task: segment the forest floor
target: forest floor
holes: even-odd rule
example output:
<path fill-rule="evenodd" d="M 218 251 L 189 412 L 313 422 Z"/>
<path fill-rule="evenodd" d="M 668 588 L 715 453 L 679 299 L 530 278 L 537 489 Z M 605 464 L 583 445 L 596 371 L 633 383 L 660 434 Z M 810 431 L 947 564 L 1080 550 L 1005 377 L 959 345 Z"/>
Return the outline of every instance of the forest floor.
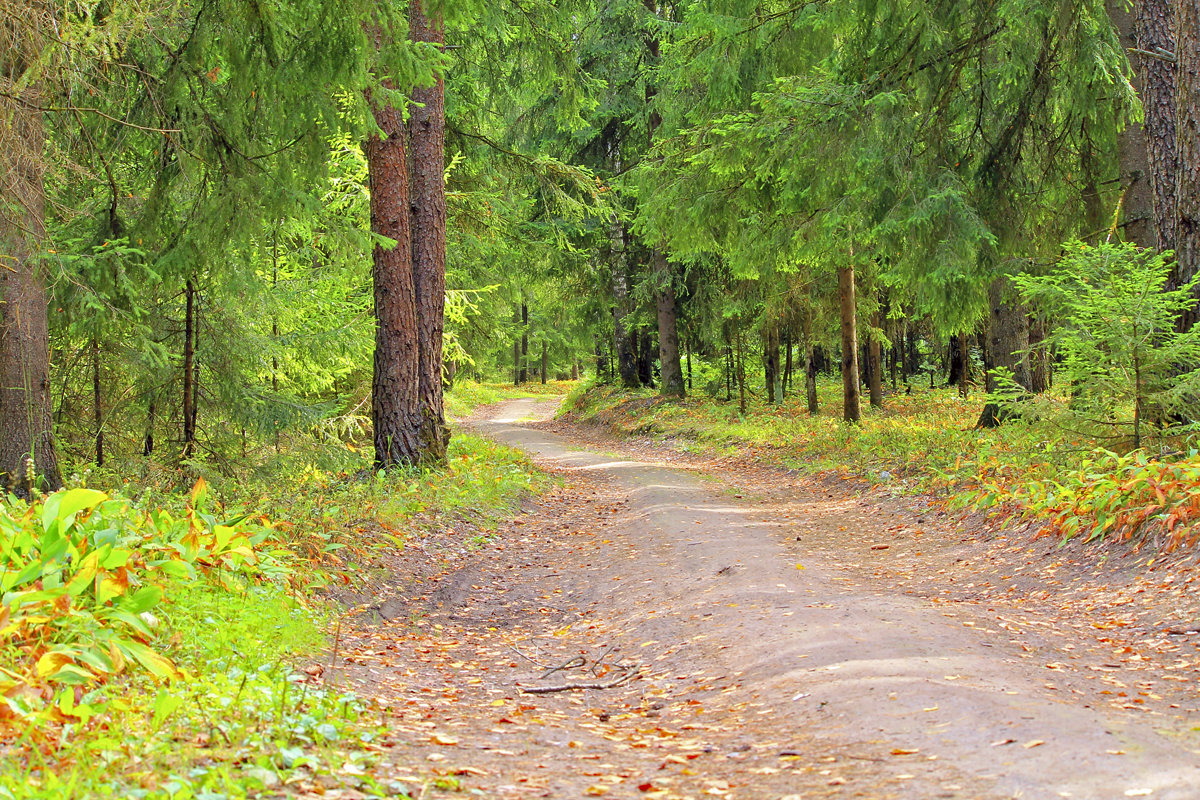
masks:
<path fill-rule="evenodd" d="M 558 401 L 518 400 L 487 408 L 467 423 L 480 432 L 532 453 L 539 466 L 562 479 L 480 547 L 432 539 L 413 543 L 396 556 L 378 585 L 369 612 L 341 631 L 332 659 L 309 674 L 378 701 L 392 735 L 380 745 L 398 790 L 413 796 L 743 798 L 1193 798 L 1200 795 L 1200 614 L 1190 553 L 1155 560 L 1117 545 L 1104 550 L 1032 539 L 1027 530 L 992 530 L 978 516 L 959 520 L 920 498 L 893 497 L 851 481 L 808 478 L 745 457 L 717 458 L 684 453 L 660 442 L 612 439 L 599 430 L 550 420 Z M 355 791 L 317 784 L 292 787 L 307 794 L 349 797 Z"/>

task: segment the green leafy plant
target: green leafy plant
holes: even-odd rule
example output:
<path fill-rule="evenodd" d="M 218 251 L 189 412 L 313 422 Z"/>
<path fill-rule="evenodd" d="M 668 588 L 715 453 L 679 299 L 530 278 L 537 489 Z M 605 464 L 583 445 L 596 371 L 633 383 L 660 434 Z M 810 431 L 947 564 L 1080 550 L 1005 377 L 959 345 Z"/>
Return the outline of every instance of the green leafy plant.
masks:
<path fill-rule="evenodd" d="M 1022 413 L 1030 415 L 1028 399 L 1033 401 L 1032 416 L 1080 431 L 1092 438 L 1114 441 L 1131 440 L 1134 447 L 1141 447 L 1147 422 L 1163 425 L 1189 410 L 1200 392 L 1200 328 L 1177 331 L 1177 321 L 1197 304 L 1192 294 L 1196 281 L 1174 288 L 1167 288 L 1172 266 L 1168 256 L 1127 244 L 1093 246 L 1074 241 L 1065 245 L 1065 257 L 1049 275 L 1016 275 L 1013 279 L 1027 302 L 1057 323 L 1044 342 L 1059 355 L 1058 380 L 1070 387 L 1069 400 L 1055 397 L 1021 398 Z"/>

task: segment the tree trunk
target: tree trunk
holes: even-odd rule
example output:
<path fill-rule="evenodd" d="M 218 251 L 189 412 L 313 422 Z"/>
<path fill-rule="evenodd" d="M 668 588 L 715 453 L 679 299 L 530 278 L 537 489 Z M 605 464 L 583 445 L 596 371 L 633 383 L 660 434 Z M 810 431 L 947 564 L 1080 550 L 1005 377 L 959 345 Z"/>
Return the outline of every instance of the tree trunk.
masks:
<path fill-rule="evenodd" d="M 390 105 L 375 104 L 368 93 L 367 99 L 383 136 L 373 135 L 362 146 L 368 163 L 372 232 L 396 241 L 395 246 L 386 248 L 377 244 L 373 251 L 373 281 L 376 330 L 372 392 L 372 408 L 375 469 L 415 464 L 420 460 L 419 351 L 418 320 L 414 286 L 406 132 L 400 110 Z"/>
<path fill-rule="evenodd" d="M 541 357 L 541 382 L 544 386 L 547 382 L 548 360 L 547 343 L 544 339 L 542 342 Z"/>
<path fill-rule="evenodd" d="M 995 378 L 996 373 L 1002 370 L 1008 373 L 1022 390 L 1031 392 L 1032 382 L 1027 358 L 1023 354 L 1029 347 L 1028 318 L 1018 298 L 1013 296 L 1014 292 L 1010 278 L 1002 276 L 993 281 L 989 288 L 990 321 L 988 350 L 992 360 L 992 369 L 988 371 L 987 388 L 989 395 L 994 395 L 999 388 Z M 1006 413 L 996 401 L 989 401 L 985 406 L 976 427 L 995 427 L 1003 421 Z"/>
<path fill-rule="evenodd" d="M 1178 222 L 1178 210 L 1176 196 L 1176 179 L 1178 168 L 1176 121 L 1176 65 L 1164 59 L 1139 57 L 1146 140 L 1154 211 L 1157 244 L 1160 250 L 1176 249 Z M 1138 49 L 1148 52 L 1175 53 L 1175 4 L 1170 0 L 1137 0 L 1135 7 L 1135 32 Z"/>
<path fill-rule="evenodd" d="M 959 370 L 960 375 L 959 388 L 959 396 L 965 400 L 969 398 L 970 382 L 971 378 L 970 371 L 970 337 L 966 332 L 959 336 L 960 345 L 959 350 L 960 365 Z"/>
<path fill-rule="evenodd" d="M 183 353 L 183 433 L 181 459 L 188 459 L 193 455 L 195 438 L 195 416 L 193 412 L 193 405 L 195 401 L 194 383 L 195 379 L 194 361 L 195 331 L 195 289 L 193 280 L 189 277 L 185 282 L 185 319 Z"/>
<path fill-rule="evenodd" d="M 768 404 L 774 404 L 777 400 L 776 392 L 778 383 L 780 379 L 778 349 L 778 337 L 777 330 L 772 327 L 767 330 L 764 340 L 763 358 L 765 398 Z"/>
<path fill-rule="evenodd" d="M 143 443 L 143 455 L 147 458 L 151 456 L 154 450 L 154 432 L 156 413 L 156 401 L 155 396 L 151 393 L 147 407 L 147 413 L 146 430 Z"/>
<path fill-rule="evenodd" d="M 882 322 L 880 318 L 880 312 L 878 307 L 874 314 L 871 333 L 868 346 L 869 380 L 870 404 L 872 408 L 883 408 L 883 370 L 880 334 Z"/>
<path fill-rule="evenodd" d="M 418 365 L 420 428 L 418 434 L 421 463 L 444 464 L 451 431 L 445 421 L 443 389 L 443 347 L 445 292 L 446 220 L 444 136 L 445 131 L 444 78 L 439 72 L 433 86 L 413 88 L 409 128 L 411 144 L 412 186 L 410 201 L 412 208 L 412 250 L 414 290 L 418 323 Z M 440 13 L 426 15 L 427 0 L 414 0 L 410 4 L 410 31 L 413 42 L 431 43 L 444 50 L 444 29 Z"/>
<path fill-rule="evenodd" d="M 745 415 L 747 410 L 747 401 L 744 354 L 743 333 L 739 326 L 736 332 L 737 354 L 736 358 L 737 368 L 737 372 L 736 376 L 739 389 L 739 407 L 741 415 Z"/>
<path fill-rule="evenodd" d="M 1176 108 L 1178 169 L 1176 187 L 1179 220 L 1177 234 L 1175 287 L 1182 286 L 1194 279 L 1200 271 L 1200 5 L 1194 0 L 1184 0 L 1176 3 Z M 1193 308 L 1181 316 L 1179 331 L 1187 331 L 1197 322 L 1197 310 Z M 1200 300 L 1200 286 L 1192 294 Z"/>
<path fill-rule="evenodd" d="M 104 441 L 100 353 L 98 337 L 93 336 L 91 344 L 94 418 L 95 434 L 94 439 L 95 463 L 97 467 L 104 467 Z"/>
<path fill-rule="evenodd" d="M 842 362 L 841 367 L 843 383 L 843 417 L 846 422 L 857 423 L 861 420 L 857 332 L 856 327 L 855 279 L 853 266 L 838 268 L 838 279 L 840 314 Z"/>
<path fill-rule="evenodd" d="M 683 397 L 686 392 L 683 375 L 681 371 L 677 319 L 676 296 L 674 286 L 674 272 L 666 256 L 661 250 L 655 249 L 652 254 L 653 264 L 658 282 L 657 305 L 657 314 L 661 387 L 660 394 L 664 396 Z"/>
<path fill-rule="evenodd" d="M 785 335 L 784 347 L 785 353 L 785 361 L 783 371 L 783 377 L 781 385 L 782 390 L 781 397 L 786 397 L 787 393 L 795 387 L 792 386 L 793 376 L 793 351 L 792 332 L 790 326 Z"/>
<path fill-rule="evenodd" d="M 692 351 L 692 346 L 691 337 L 688 337 L 686 347 L 686 377 L 687 391 L 689 392 L 693 391 Z"/>
<path fill-rule="evenodd" d="M 947 379 L 947 386 L 959 386 L 962 379 L 962 370 L 961 345 L 962 341 L 958 335 L 951 335 L 949 341 L 947 361 L 949 365 L 949 373 Z"/>
<path fill-rule="evenodd" d="M 513 383 L 515 387 L 521 385 L 521 339 L 514 335 L 513 342 Z M 518 328 L 521 324 L 520 312 L 519 308 L 514 308 L 513 319 L 514 329 Z M 600 354 L 599 345 L 597 345 L 597 355 L 599 359 Z"/>
<path fill-rule="evenodd" d="M 521 313 L 522 331 L 520 343 L 520 356 L 519 383 L 524 384 L 528 382 L 528 327 L 529 317 L 527 304 L 522 300 L 521 309 Z"/>
<path fill-rule="evenodd" d="M 817 345 L 813 342 L 812 331 L 812 309 L 806 309 L 803 321 L 803 345 L 805 349 L 805 385 L 807 410 L 810 415 L 815 415 L 818 411 L 817 376 L 818 372 L 817 361 Z"/>
<path fill-rule="evenodd" d="M 651 331 L 648 327 L 640 329 L 637 351 L 637 363 L 639 384 L 644 387 L 652 388 L 654 384 L 653 363 L 653 355 L 656 349 L 653 344 Z"/>
<path fill-rule="evenodd" d="M 1118 135 L 1117 145 L 1121 200 L 1121 217 L 1118 221 L 1124 240 L 1142 247 L 1154 247 L 1157 241 L 1154 226 L 1154 200 L 1151 186 L 1146 132 L 1143 121 L 1127 121 Z M 1126 52 L 1137 47 L 1135 16 L 1124 0 L 1107 0 L 1106 6 L 1122 47 Z M 1145 64 L 1142 57 L 1131 54 L 1132 83 L 1139 96 L 1145 97 Z"/>

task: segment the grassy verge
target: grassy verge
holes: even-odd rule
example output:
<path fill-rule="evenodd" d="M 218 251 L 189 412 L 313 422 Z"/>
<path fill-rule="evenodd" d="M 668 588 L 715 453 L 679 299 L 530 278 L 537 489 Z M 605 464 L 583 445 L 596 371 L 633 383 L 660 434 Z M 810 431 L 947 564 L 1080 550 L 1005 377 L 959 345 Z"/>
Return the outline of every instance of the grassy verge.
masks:
<path fill-rule="evenodd" d="M 519 452 L 461 432 L 453 438 L 445 470 L 370 473 L 367 453 L 351 444 L 328 470 L 295 458 L 280 461 L 272 474 L 198 485 L 187 497 L 113 480 L 106 491 L 78 485 L 31 505 L 11 499 L 0 503 L 0 748 L 0 798 L 126 797 L 213 798 L 350 788 L 367 796 L 403 797 L 405 789 L 376 779 L 373 767 L 383 734 L 377 713 L 353 696 L 320 688 L 303 669 L 322 648 L 335 610 L 321 604 L 310 591 L 332 581 L 355 582 L 372 549 L 402 546 L 415 527 L 470 519 L 474 536 L 509 514 L 523 495 L 539 489 L 544 479 Z"/>
<path fill-rule="evenodd" d="M 619 434 L 672 438 L 682 448 L 716 454 L 752 451 L 761 458 L 810 473 L 831 472 L 854 475 L 904 493 L 935 493 L 953 507 L 1043 521 L 1042 534 L 1068 538 L 1152 538 L 1167 550 L 1193 540 L 1200 531 L 1200 455 L 1191 441 L 1156 442 L 1158 457 L 1146 451 L 1108 450 L 1061 429 L 1015 422 L 988 431 L 974 428 L 981 400 L 962 400 L 951 390 L 922 390 L 889 396 L 882 409 L 865 408 L 860 426 L 845 425 L 840 419 L 840 385 L 824 381 L 819 385 L 820 413 L 809 416 L 802 399 L 790 398 L 775 406 L 752 400 L 743 416 L 735 403 L 701 396 L 668 402 L 647 391 L 626 391 L 603 386 L 581 387 L 568 397 L 563 413 L 602 424 Z"/>

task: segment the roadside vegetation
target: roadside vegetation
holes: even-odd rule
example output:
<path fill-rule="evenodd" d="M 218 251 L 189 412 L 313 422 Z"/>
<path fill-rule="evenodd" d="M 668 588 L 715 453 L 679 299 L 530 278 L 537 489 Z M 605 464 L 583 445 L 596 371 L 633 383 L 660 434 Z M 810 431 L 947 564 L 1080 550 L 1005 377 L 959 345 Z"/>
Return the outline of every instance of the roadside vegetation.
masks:
<path fill-rule="evenodd" d="M 694 394 L 683 400 L 666 400 L 647 390 L 628 390 L 598 385 L 581 387 L 571 394 L 562 411 L 573 419 L 598 423 L 623 436 L 655 436 L 682 448 L 714 455 L 733 455 L 749 451 L 757 459 L 810 474 L 833 473 L 865 479 L 899 493 L 927 493 L 939 496 L 950 508 L 988 511 L 999 516 L 1040 521 L 1039 533 L 1066 540 L 1074 537 L 1149 540 L 1168 550 L 1192 540 L 1200 530 L 1200 458 L 1193 433 L 1148 438 L 1140 449 L 1127 442 L 1109 449 L 1047 417 L 1014 419 L 999 428 L 977 428 L 978 401 L 966 400 L 953 388 L 903 390 L 887 396 L 882 408 L 865 408 L 860 425 L 845 425 L 835 401 L 841 396 L 841 383 L 825 377 L 817 383 L 820 411 L 810 416 L 804 398 L 789 396 L 774 404 L 752 396 L 743 415 L 736 398 Z M 1068 400 L 1058 391 L 1046 399 L 1066 406 Z"/>
<path fill-rule="evenodd" d="M 0 756 L 0 798 L 124 797 L 217 798 L 296 790 L 355 789 L 369 796 L 401 797 L 422 788 L 397 784 L 374 771 L 387 734 L 382 713 L 351 694 L 315 679 L 343 608 L 323 599 L 325 586 L 362 584 L 374 553 L 404 544 L 420 528 L 460 526 L 478 538 L 514 509 L 517 500 L 547 483 L 523 454 L 461 431 L 453 437 L 444 469 L 371 472 L 370 450 L 353 441 L 318 446 L 301 440 L 262 460 L 272 466 L 235 478 L 147 468 L 140 482 L 122 476 L 120 467 L 73 476 L 67 489 L 26 502 L 12 498 L 0 503 Z M 459 414 L 513 392 L 465 383 L 449 398 Z"/>

